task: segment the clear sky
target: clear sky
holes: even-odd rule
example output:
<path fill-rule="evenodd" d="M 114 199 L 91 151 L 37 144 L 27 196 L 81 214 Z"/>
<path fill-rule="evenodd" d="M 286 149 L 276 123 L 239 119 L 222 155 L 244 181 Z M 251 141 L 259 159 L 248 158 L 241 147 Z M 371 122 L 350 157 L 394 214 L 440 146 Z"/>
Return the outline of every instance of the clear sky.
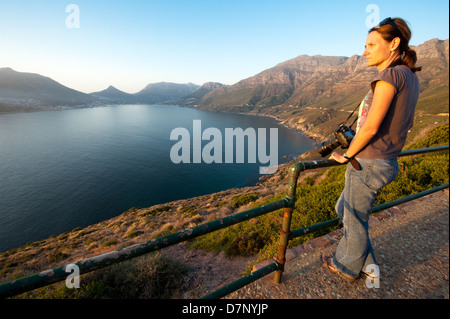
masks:
<path fill-rule="evenodd" d="M 71 88 L 88 93 L 103 90 L 110 85 L 129 93 L 136 93 L 149 83 L 166 82 L 202 84 L 209 81 L 232 84 L 258 73 L 279 63 L 303 54 L 312 55 L 345 56 L 362 55 L 368 27 L 378 15 L 382 19 L 388 16 L 404 18 L 410 23 L 413 33 L 410 44 L 418 45 L 432 38 L 447 39 L 449 30 L 449 5 L 447 0 L 416 0 L 402 1 L 368 0 L 317 1 L 291 0 L 181 0 L 114 1 L 98 0 L 0 0 L 0 67 L 10 67 L 17 71 L 37 73 L 47 76 Z"/>

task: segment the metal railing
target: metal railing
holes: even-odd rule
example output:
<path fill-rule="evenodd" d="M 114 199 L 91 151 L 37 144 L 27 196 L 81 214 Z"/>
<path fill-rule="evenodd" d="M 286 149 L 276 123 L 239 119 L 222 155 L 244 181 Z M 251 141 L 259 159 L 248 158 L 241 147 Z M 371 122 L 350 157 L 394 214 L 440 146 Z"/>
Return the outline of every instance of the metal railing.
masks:
<path fill-rule="evenodd" d="M 5 298 L 65 280 L 70 272 L 65 270 L 72 269 L 73 265 L 78 266 L 80 275 L 168 247 L 233 225 L 283 208 L 285 209 L 282 224 L 279 251 L 274 262 L 215 291 L 203 297 L 203 299 L 218 298 L 225 296 L 270 273 L 275 272 L 274 281 L 280 284 L 285 262 L 285 255 L 289 240 L 307 234 L 339 224 L 337 218 L 314 225 L 290 231 L 290 227 L 292 215 L 295 206 L 297 182 L 299 175 L 304 170 L 342 165 L 332 160 L 319 160 L 321 161 L 301 162 L 294 163 L 289 170 L 289 179 L 286 197 L 281 200 L 197 226 L 178 232 L 96 256 L 21 278 L 16 279 L 0 284 L 0 298 Z M 377 212 L 449 187 L 448 182 L 447 184 L 372 208 L 372 213 Z M 399 156 L 407 156 L 439 151 L 448 150 L 449 145 L 404 151 Z"/>

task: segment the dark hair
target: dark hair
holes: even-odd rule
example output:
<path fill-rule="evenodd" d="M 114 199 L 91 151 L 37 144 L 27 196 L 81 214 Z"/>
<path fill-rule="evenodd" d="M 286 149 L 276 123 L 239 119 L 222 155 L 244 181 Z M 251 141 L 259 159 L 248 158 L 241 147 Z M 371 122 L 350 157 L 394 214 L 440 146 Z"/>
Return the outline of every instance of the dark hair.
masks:
<path fill-rule="evenodd" d="M 411 31 L 408 25 L 403 19 L 399 18 L 394 18 L 393 21 L 397 27 L 397 29 L 388 23 L 380 26 L 373 27 L 369 32 L 375 31 L 379 33 L 385 41 L 391 42 L 394 38 L 399 37 L 400 39 L 400 44 L 399 48 L 402 55 L 401 64 L 408 66 L 412 72 L 421 71 L 422 67 L 416 67 L 417 57 L 416 51 L 409 47 L 409 42 L 411 38 Z"/>

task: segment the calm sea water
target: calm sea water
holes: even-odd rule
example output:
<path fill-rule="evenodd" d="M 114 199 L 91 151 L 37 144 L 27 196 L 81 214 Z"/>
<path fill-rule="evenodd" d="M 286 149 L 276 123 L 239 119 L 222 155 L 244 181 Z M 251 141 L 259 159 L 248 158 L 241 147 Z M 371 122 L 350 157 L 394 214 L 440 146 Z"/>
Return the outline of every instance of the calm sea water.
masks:
<path fill-rule="evenodd" d="M 170 149 L 177 142 L 169 140 L 171 131 L 178 127 L 186 128 L 192 133 L 193 119 L 201 120 L 202 130 L 212 126 L 224 133 L 224 128 L 278 128 L 279 163 L 286 162 L 283 155 L 298 155 L 313 148 L 313 141 L 291 130 L 279 125 L 273 119 L 244 115 L 218 113 L 174 106 L 142 105 L 123 105 L 85 109 L 0 115 L 0 252 L 28 243 L 114 217 L 133 207 L 145 207 L 174 200 L 192 197 L 232 188 L 253 185 L 258 181 L 260 163 L 252 164 L 173 164 L 170 158 Z"/>

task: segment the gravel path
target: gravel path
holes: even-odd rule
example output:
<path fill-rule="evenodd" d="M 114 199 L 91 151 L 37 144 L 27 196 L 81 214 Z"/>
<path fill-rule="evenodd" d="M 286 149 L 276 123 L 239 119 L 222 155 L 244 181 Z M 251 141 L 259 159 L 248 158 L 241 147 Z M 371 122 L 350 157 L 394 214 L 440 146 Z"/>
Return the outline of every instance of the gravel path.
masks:
<path fill-rule="evenodd" d="M 371 216 L 369 233 L 379 265 L 380 274 L 379 285 L 372 283 L 367 284 L 364 277 L 352 282 L 334 274 L 323 268 L 319 260 L 320 254 L 334 254 L 340 235 L 339 230 L 289 250 L 287 256 L 287 261 L 281 284 L 272 283 L 273 273 L 225 297 L 233 299 L 323 299 L 339 298 L 346 299 L 401 299 L 430 298 L 434 299 L 449 298 L 449 193 L 446 189 L 441 191 L 395 207 Z M 257 268 L 265 263 L 261 263 Z"/>

